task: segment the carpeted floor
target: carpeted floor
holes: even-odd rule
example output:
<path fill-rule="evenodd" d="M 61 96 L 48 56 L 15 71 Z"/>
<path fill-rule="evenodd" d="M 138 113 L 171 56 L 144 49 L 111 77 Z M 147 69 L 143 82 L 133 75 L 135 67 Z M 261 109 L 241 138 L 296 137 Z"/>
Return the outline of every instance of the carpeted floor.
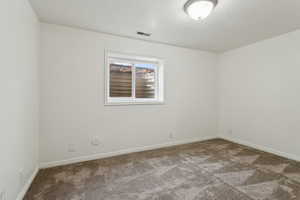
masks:
<path fill-rule="evenodd" d="M 211 140 L 207 141 L 144 152 L 70 165 L 42 170 L 38 174 L 26 196 L 25 200 L 300 200 L 300 163 L 269 154 L 222 140 Z"/>

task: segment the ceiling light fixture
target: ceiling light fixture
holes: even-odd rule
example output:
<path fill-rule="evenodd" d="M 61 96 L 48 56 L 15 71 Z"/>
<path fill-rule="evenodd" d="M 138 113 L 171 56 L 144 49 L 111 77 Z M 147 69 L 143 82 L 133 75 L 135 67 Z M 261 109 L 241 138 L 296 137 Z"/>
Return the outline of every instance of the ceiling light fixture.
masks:
<path fill-rule="evenodd" d="M 184 10 L 192 19 L 197 20 L 202 20 L 209 16 L 210 14 L 216 6 L 218 2 L 218 0 L 188 0 L 184 6 Z"/>

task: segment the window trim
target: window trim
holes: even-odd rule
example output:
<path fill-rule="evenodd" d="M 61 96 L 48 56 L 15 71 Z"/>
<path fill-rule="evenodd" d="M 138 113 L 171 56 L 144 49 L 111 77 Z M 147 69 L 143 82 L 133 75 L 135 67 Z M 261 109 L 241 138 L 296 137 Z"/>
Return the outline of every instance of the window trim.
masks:
<path fill-rule="evenodd" d="M 112 51 L 106 50 L 105 53 L 105 71 L 104 75 L 105 85 L 105 96 L 104 105 L 147 105 L 164 104 L 164 61 L 161 59 L 155 57 L 141 56 L 123 53 L 120 53 Z M 155 88 L 155 97 L 154 99 L 127 97 L 115 98 L 117 97 L 110 97 L 109 93 L 110 89 L 110 64 L 112 60 L 118 60 L 116 61 L 123 60 L 129 62 L 133 64 L 138 63 L 154 63 L 158 65 L 155 71 L 156 75 Z M 133 69 L 133 78 L 135 78 L 135 72 Z M 135 88 L 134 82 L 133 80 L 132 88 Z M 135 90 L 132 90 L 133 95 L 135 92 Z"/>

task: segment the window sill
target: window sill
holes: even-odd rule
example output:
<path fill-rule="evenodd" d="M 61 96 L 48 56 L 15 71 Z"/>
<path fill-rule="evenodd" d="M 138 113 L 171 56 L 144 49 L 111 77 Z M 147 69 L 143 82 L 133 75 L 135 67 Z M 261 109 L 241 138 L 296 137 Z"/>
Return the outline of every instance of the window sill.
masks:
<path fill-rule="evenodd" d="M 163 105 L 166 103 L 158 101 L 153 102 L 149 101 L 150 102 L 105 102 L 104 106 L 123 106 L 138 105 Z"/>

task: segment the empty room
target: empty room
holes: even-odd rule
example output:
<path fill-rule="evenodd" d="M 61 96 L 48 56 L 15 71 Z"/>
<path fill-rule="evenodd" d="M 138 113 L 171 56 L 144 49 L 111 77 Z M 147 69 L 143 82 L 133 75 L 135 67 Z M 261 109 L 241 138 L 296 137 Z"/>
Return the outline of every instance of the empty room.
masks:
<path fill-rule="evenodd" d="M 1 29 L 0 48 L 0 123 L 0 200 L 300 200 L 300 0 L 43 0 L 0 0 Z"/>

